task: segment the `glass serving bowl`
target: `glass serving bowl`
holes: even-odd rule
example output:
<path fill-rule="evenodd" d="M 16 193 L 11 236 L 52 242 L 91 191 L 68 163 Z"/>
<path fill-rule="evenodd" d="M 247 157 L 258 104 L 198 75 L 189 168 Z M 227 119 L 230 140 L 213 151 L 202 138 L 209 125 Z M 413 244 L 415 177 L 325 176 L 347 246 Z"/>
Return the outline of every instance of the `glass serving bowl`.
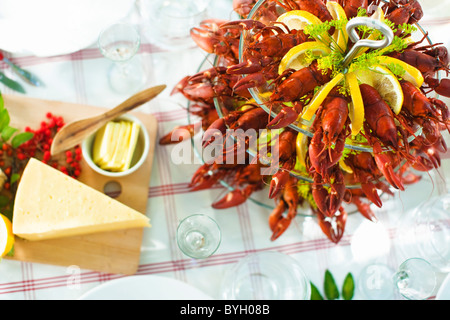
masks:
<path fill-rule="evenodd" d="M 272 0 L 259 0 L 254 6 L 247 18 L 268 24 L 275 21 L 280 16 L 287 10 Z M 248 89 L 251 95 L 258 105 L 273 117 L 277 116 L 282 106 L 281 104 L 272 104 L 269 108 L 269 99 L 270 95 L 273 91 L 273 85 L 269 83 L 265 85 Z M 311 129 L 312 121 L 307 121 L 303 119 L 298 119 L 287 126 L 312 138 L 314 133 Z M 239 55 L 240 63 L 244 62 L 244 53 L 248 42 L 254 39 L 254 33 L 250 30 L 243 30 L 240 38 Z M 372 147 L 366 144 L 350 138 L 347 138 L 345 148 L 363 152 L 373 152 Z M 430 46 L 432 43 L 424 29 L 417 23 L 416 24 L 418 31 L 412 34 L 413 41 L 418 41 L 425 37 Z M 422 128 L 418 126 L 414 129 L 416 134 L 409 136 L 408 141 L 410 142 L 418 135 L 422 134 Z M 270 15 L 266 14 L 269 7 L 270 9 Z M 390 150 L 390 148 L 386 148 L 386 150 Z M 381 0 L 385 2 L 389 1 Z"/>

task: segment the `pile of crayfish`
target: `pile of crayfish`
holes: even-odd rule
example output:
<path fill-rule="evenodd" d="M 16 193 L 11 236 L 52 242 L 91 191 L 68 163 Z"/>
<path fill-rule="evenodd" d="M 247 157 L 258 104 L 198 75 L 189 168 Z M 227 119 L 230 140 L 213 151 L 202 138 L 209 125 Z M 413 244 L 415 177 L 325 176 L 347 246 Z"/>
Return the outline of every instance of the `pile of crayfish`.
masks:
<path fill-rule="evenodd" d="M 235 188 L 211 205 L 217 209 L 233 207 L 243 203 L 256 191 L 269 186 L 268 197 L 275 200 L 275 208 L 269 217 L 269 226 L 272 232 L 271 240 L 275 240 L 288 228 L 300 205 L 307 204 L 315 215 L 324 234 L 334 243 L 338 243 L 344 234 L 347 215 L 344 203 L 352 203 L 365 218 L 375 222 L 377 218 L 369 205 L 382 206 L 381 193 L 392 194 L 392 190 L 405 190 L 405 186 L 419 181 L 422 173 L 440 167 L 441 154 L 448 150 L 441 132 L 450 131 L 449 112 L 445 102 L 430 96 L 434 94 L 450 97 L 450 79 L 436 77 L 437 72 L 449 72 L 449 59 L 447 49 L 441 45 L 423 45 L 423 41 L 409 42 L 402 49 L 385 54 L 405 62 L 419 70 L 424 80 L 420 88 L 398 76 L 404 98 L 400 113 L 395 113 L 375 88 L 365 82 L 359 85 L 365 116 L 363 126 L 357 137 L 367 145 L 368 151 L 359 151 L 348 147 L 347 142 L 352 135 L 349 108 L 352 98 L 344 83 L 338 83 L 322 102 L 310 124 L 311 135 L 299 138 L 300 133 L 294 126 L 317 90 L 333 79 L 333 71 L 321 69 L 317 61 L 312 60 L 309 65 L 298 70 L 288 69 L 279 75 L 280 62 L 289 50 L 302 43 L 315 40 L 302 30 L 290 30 L 287 26 L 276 22 L 281 13 L 293 10 L 304 10 L 316 16 L 324 23 L 334 19 L 326 7 L 327 0 L 267 0 L 258 9 L 258 18 L 248 18 L 256 0 L 233 0 L 233 8 L 242 18 L 235 21 L 207 20 L 191 30 L 191 37 L 201 49 L 217 57 L 217 64 L 213 67 L 182 79 L 173 90 L 172 94 L 181 93 L 191 102 L 189 112 L 200 117 L 204 134 L 202 141 L 204 149 L 219 141 L 223 144 L 222 152 L 217 152 L 215 161 L 203 164 L 192 177 L 191 190 L 200 190 L 211 187 L 222 179 Z M 417 23 L 424 14 L 418 0 L 338 0 L 349 20 L 359 15 L 363 8 L 367 13 L 379 7 L 393 27 Z M 267 167 L 263 154 L 250 155 L 244 151 L 245 163 L 228 162 L 223 160 L 242 156 L 242 148 L 249 148 L 249 139 L 236 140 L 234 145 L 224 144 L 231 130 L 268 129 L 277 131 L 278 166 L 268 174 L 263 169 Z M 250 94 L 249 89 L 263 87 L 271 92 L 267 102 L 271 110 L 276 110 L 276 116 L 262 108 Z M 193 123 L 174 130 L 184 129 L 187 137 L 195 135 Z M 239 56 L 239 44 L 245 31 L 247 36 L 245 50 Z M 171 132 L 159 140 L 161 144 L 174 143 Z M 399 40 L 407 37 L 398 27 L 395 34 Z M 300 143 L 306 145 L 303 155 L 298 154 Z M 216 106 L 221 107 L 221 117 L 217 111 Z M 349 39 L 348 50 L 353 45 Z"/>

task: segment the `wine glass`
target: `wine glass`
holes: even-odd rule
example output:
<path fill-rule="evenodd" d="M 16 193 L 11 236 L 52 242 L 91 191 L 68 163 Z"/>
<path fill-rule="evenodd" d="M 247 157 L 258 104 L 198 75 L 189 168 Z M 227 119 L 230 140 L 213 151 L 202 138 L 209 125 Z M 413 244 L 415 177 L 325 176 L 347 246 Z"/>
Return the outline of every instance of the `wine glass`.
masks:
<path fill-rule="evenodd" d="M 398 237 L 401 251 L 407 256 L 415 256 L 420 257 L 426 260 L 438 270 L 442 272 L 450 272 L 450 238 L 450 193 L 444 194 L 435 196 L 428 201 L 424 202 L 412 210 L 405 213 L 399 224 Z"/>
<path fill-rule="evenodd" d="M 146 32 L 148 36 L 149 40 L 166 49 L 180 49 L 195 45 L 190 36 L 190 28 L 198 26 L 200 22 L 206 18 L 207 9 L 211 0 L 166 0 L 162 1 L 150 0 L 144 0 L 140 2 L 140 11 L 143 18 Z"/>
<path fill-rule="evenodd" d="M 185 255 L 195 259 L 203 259 L 212 255 L 218 248 L 221 242 L 221 231 L 216 221 L 207 215 L 203 214 L 195 214 L 188 217 L 181 221 L 177 229 L 177 242 L 180 249 Z"/>
<path fill-rule="evenodd" d="M 436 274 L 431 264 L 426 260 L 419 258 L 410 258 L 401 264 L 397 272 L 393 275 L 393 280 L 399 292 L 406 298 L 410 300 L 423 300 L 429 298 L 432 294 L 436 286 Z"/>
<path fill-rule="evenodd" d="M 423 300 L 429 298 L 435 290 L 437 278 L 435 270 L 429 262 L 421 258 L 409 258 L 400 265 L 398 269 L 394 272 L 388 266 L 381 264 L 373 264 L 366 267 L 361 273 L 359 279 L 359 288 L 362 293 L 367 299 L 378 300 L 388 300 L 393 298 L 396 291 L 408 300 Z"/>
<path fill-rule="evenodd" d="M 268 251 L 249 254 L 226 272 L 221 287 L 223 298 L 229 300 L 309 300 L 311 293 L 309 280 L 305 274 L 301 267 L 295 259 L 283 253 L 272 251 Z"/>
<path fill-rule="evenodd" d="M 108 27 L 101 32 L 98 39 L 98 46 L 101 52 L 105 57 L 114 62 L 109 70 L 109 82 L 114 91 L 120 93 L 133 93 L 139 91 L 145 82 L 145 75 L 142 67 L 133 58 L 139 49 L 141 41 L 140 35 L 137 29 L 131 24 L 123 22 L 119 22 Z"/>

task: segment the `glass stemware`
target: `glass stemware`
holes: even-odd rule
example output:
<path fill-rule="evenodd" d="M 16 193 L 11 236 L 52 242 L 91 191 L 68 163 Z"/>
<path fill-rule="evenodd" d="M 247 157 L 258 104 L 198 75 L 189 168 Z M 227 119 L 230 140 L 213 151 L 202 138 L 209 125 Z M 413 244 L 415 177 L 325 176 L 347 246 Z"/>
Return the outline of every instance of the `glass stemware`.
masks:
<path fill-rule="evenodd" d="M 311 295 L 309 280 L 296 260 L 289 256 L 279 252 L 272 251 L 249 254 L 235 265 L 226 273 L 222 283 L 222 294 L 224 299 L 233 300 L 309 300 Z"/>
<path fill-rule="evenodd" d="M 190 28 L 198 26 L 200 22 L 206 18 L 206 13 L 210 0 L 166 0 L 162 1 L 150 0 L 146 0 L 140 2 L 140 10 L 142 15 L 145 20 L 144 23 L 147 24 L 147 30 L 148 38 L 160 46 L 169 49 L 178 49 L 188 47 L 194 44 L 190 36 Z"/>
<path fill-rule="evenodd" d="M 400 248 L 406 256 L 416 256 L 424 258 L 438 270 L 442 272 L 450 272 L 450 248 L 448 244 L 450 243 L 450 194 L 446 193 L 435 197 L 421 204 L 417 207 L 410 211 L 405 213 L 399 224 L 398 236 Z"/>
<path fill-rule="evenodd" d="M 113 62 L 108 75 L 109 82 L 114 91 L 121 93 L 133 93 L 140 90 L 145 81 L 145 75 L 142 66 L 138 65 L 136 60 L 132 59 L 139 49 L 141 41 L 139 32 L 132 24 L 120 22 L 112 25 L 103 30 L 100 34 L 98 40 L 98 46 L 101 52 L 105 57 Z"/>
<path fill-rule="evenodd" d="M 410 300 L 421 300 L 429 298 L 432 294 L 436 285 L 436 275 L 430 263 L 423 259 L 419 258 L 411 258 L 402 263 L 393 278 L 393 280 L 399 292 L 406 298 Z"/>
<path fill-rule="evenodd" d="M 429 298 L 435 290 L 437 279 L 435 270 L 429 262 L 421 258 L 410 258 L 403 262 L 394 273 L 388 266 L 380 264 L 375 264 L 367 266 L 361 273 L 359 281 L 359 287 L 365 297 L 369 299 L 378 300 L 385 300 L 392 299 L 396 291 L 409 300 L 423 300 Z"/>
<path fill-rule="evenodd" d="M 203 259 L 212 255 L 219 247 L 221 240 L 221 231 L 215 220 L 208 216 L 203 214 L 198 214 L 189 216 L 183 220 L 182 220 L 177 229 L 177 242 L 181 251 L 188 256 L 195 259 Z"/>

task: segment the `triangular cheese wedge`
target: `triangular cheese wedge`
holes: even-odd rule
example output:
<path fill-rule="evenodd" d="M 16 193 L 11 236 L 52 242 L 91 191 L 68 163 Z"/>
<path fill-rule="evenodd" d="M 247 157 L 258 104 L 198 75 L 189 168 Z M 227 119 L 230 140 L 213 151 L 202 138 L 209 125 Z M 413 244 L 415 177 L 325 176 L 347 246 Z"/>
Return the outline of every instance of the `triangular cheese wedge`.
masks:
<path fill-rule="evenodd" d="M 40 240 L 123 229 L 128 228 L 150 227 L 149 220 L 146 216 L 134 210 L 114 199 L 47 165 L 36 159 L 31 158 L 28 163 L 21 178 L 16 195 L 13 216 L 13 234 L 28 240 Z"/>

